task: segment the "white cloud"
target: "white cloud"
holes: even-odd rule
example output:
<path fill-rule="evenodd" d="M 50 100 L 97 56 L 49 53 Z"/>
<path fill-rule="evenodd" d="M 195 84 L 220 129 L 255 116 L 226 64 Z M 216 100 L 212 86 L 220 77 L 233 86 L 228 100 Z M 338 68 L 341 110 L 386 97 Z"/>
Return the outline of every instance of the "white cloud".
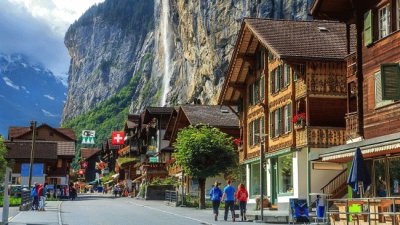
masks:
<path fill-rule="evenodd" d="M 8 77 L 3 77 L 3 80 L 6 84 L 7 85 L 17 90 L 20 90 L 20 87 L 19 86 L 14 84 Z"/>
<path fill-rule="evenodd" d="M 57 117 L 58 115 L 50 113 L 49 111 L 42 109 L 41 110 L 45 116 L 50 117 Z"/>
<path fill-rule="evenodd" d="M 45 95 L 43 96 L 51 100 L 55 100 L 55 98 L 53 96 L 49 95 Z"/>
<path fill-rule="evenodd" d="M 68 71 L 70 59 L 66 48 L 64 45 L 64 35 L 70 24 L 76 20 L 91 6 L 96 3 L 102 2 L 104 0 L 0 0 L 0 28 L 1 32 L 0 39 L 0 51 L 8 54 L 15 53 L 21 53 L 26 55 L 32 60 L 43 65 L 48 68 L 57 76 L 64 80 Z"/>

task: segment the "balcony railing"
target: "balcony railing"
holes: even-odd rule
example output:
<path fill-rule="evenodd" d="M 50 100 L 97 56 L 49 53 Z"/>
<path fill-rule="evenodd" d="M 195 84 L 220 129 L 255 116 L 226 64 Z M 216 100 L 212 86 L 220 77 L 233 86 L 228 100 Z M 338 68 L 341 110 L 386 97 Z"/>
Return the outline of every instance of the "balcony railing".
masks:
<path fill-rule="evenodd" d="M 345 121 L 346 119 L 346 136 L 349 138 L 353 139 L 358 137 L 359 130 L 358 121 L 358 113 L 356 112 L 352 112 L 354 113 L 350 113 L 346 114 Z"/>
<path fill-rule="evenodd" d="M 345 138 L 345 128 L 327 127 L 313 127 L 307 126 L 303 129 L 298 129 L 296 132 L 296 147 L 302 147 L 306 146 L 323 148 L 345 144 L 346 139 Z"/>

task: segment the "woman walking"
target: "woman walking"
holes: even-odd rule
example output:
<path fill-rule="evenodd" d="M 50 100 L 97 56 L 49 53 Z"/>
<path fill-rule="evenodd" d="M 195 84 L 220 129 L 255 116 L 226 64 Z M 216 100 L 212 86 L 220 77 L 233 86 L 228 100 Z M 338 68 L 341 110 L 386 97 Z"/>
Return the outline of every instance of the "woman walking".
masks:
<path fill-rule="evenodd" d="M 236 194 L 236 198 L 239 203 L 240 213 L 242 222 L 243 220 L 245 221 L 247 220 L 246 215 L 246 208 L 248 197 L 248 192 L 245 187 L 243 183 L 239 184 L 237 193 Z"/>
<path fill-rule="evenodd" d="M 222 192 L 219 186 L 222 183 L 215 182 L 214 187 L 211 189 L 209 194 L 212 202 L 213 211 L 214 215 L 214 220 L 217 221 L 220 203 L 221 202 Z"/>

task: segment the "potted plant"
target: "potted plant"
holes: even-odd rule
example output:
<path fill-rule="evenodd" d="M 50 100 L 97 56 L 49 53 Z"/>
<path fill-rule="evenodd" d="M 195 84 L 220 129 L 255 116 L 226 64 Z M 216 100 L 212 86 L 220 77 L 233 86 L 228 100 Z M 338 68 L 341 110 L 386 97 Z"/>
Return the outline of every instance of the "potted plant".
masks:
<path fill-rule="evenodd" d="M 292 120 L 292 124 L 293 122 L 295 126 L 297 128 L 303 128 L 305 125 L 306 118 L 306 114 L 304 113 L 299 113 L 295 115 L 294 115 Z"/>

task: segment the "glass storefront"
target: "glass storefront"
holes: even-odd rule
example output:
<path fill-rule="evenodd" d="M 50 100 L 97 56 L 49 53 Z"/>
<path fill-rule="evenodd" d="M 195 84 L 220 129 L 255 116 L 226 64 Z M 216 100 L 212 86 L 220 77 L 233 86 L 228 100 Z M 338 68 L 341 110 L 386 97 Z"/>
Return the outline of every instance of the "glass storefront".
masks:
<path fill-rule="evenodd" d="M 255 198 L 258 196 L 260 196 L 260 177 L 261 179 L 260 172 L 260 163 L 255 163 L 250 165 L 250 188 L 249 187 L 250 193 L 250 198 Z M 264 195 L 268 194 L 267 193 L 266 173 L 267 172 L 264 172 Z"/>
<path fill-rule="evenodd" d="M 400 196 L 400 189 L 399 185 L 400 181 L 400 157 L 394 157 L 390 158 L 373 159 L 373 168 L 372 172 L 373 180 L 373 188 L 374 196 L 379 197 Z"/>
<path fill-rule="evenodd" d="M 292 154 L 287 154 L 289 155 L 282 156 L 278 158 L 278 194 L 289 194 L 293 193 L 293 167 Z"/>

